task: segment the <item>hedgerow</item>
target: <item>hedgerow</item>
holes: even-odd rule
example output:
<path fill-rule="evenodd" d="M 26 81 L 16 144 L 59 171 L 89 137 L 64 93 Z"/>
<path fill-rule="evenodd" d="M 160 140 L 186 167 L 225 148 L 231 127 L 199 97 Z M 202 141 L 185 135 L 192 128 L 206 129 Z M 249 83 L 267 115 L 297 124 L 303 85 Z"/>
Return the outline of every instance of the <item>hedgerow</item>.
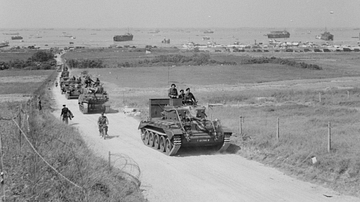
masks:
<path fill-rule="evenodd" d="M 42 70 L 51 69 L 56 66 L 56 61 L 54 58 L 54 54 L 50 51 L 37 51 L 34 55 L 26 60 L 22 60 L 18 59 L 7 61 L 9 62 L 0 61 L 0 70 L 13 69 L 35 70 L 42 69 Z"/>
<path fill-rule="evenodd" d="M 241 63 L 244 64 L 262 64 L 266 63 L 279 64 L 291 66 L 300 68 L 316 70 L 322 70 L 322 67 L 319 66 L 315 64 L 310 64 L 302 62 L 298 62 L 293 60 L 280 58 L 272 57 L 271 58 L 265 57 L 256 57 L 258 58 L 253 58 L 243 59 Z"/>

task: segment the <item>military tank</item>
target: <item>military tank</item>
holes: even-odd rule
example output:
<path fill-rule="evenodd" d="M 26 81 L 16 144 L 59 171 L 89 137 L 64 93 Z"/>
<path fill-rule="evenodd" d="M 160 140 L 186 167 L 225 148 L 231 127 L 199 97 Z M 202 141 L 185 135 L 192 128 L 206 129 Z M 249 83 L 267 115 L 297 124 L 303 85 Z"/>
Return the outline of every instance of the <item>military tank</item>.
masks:
<path fill-rule="evenodd" d="M 230 137 L 233 133 L 223 127 L 218 119 L 213 121 L 206 119 L 205 108 L 204 106 L 188 106 L 182 104 L 182 99 L 171 99 L 165 98 L 163 99 L 150 99 L 149 114 L 149 119 L 141 121 L 138 128 L 141 132 L 141 139 L 145 145 L 166 154 L 167 155 L 172 156 L 176 155 L 180 148 L 189 147 L 205 147 L 214 148 L 220 152 L 226 151 L 230 144 Z"/>
<path fill-rule="evenodd" d="M 96 88 L 89 88 L 91 87 L 83 88 L 81 93 L 78 98 L 78 103 L 80 111 L 84 114 L 90 113 L 101 112 L 106 112 L 106 113 L 110 111 L 110 105 L 107 103 L 109 99 L 107 92 L 100 86 Z"/>
<path fill-rule="evenodd" d="M 78 99 L 81 93 L 83 92 L 82 85 L 81 83 L 75 80 L 69 80 L 67 86 L 65 86 L 65 97 L 68 99 Z"/>
<path fill-rule="evenodd" d="M 67 71 L 62 71 L 60 77 L 61 78 L 65 77 L 69 77 L 69 73 L 70 75 L 69 71 L 65 70 Z"/>
<path fill-rule="evenodd" d="M 69 77 L 61 77 L 60 80 L 60 84 L 59 86 L 61 90 L 61 94 L 63 94 L 67 91 L 66 90 L 69 86 Z"/>

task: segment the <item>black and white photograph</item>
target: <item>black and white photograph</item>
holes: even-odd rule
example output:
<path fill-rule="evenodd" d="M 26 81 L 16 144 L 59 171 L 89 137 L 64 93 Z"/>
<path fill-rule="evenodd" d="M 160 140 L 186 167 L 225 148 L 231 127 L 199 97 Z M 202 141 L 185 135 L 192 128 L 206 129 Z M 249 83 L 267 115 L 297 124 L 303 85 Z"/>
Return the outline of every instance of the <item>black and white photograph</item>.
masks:
<path fill-rule="evenodd" d="M 0 201 L 7 202 L 360 202 L 360 0 L 354 0 L 136 0 L 0 0 Z"/>

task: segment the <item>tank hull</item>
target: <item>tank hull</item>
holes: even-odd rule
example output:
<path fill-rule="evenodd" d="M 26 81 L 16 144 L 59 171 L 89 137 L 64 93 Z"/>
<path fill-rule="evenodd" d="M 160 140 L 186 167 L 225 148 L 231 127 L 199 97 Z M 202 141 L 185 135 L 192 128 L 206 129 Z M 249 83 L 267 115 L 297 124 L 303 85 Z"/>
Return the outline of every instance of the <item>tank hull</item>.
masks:
<path fill-rule="evenodd" d="M 196 105 L 191 106 L 182 104 L 182 99 L 155 98 L 149 100 L 149 119 L 141 121 L 138 128 L 141 132 L 141 139 L 145 145 L 167 155 L 172 156 L 176 155 L 181 148 L 191 147 L 192 148 L 207 148 L 216 149 L 221 152 L 225 151 L 230 146 L 230 137 L 232 133 L 222 126 L 220 120 L 215 120 L 213 121 L 206 119 L 205 108 L 204 106 Z"/>
<path fill-rule="evenodd" d="M 80 94 L 78 98 L 78 103 L 80 111 L 85 114 L 90 113 L 99 113 L 104 112 L 108 113 L 110 110 L 110 105 L 106 102 L 108 102 L 108 98 L 107 95 L 99 94 Z"/>
<path fill-rule="evenodd" d="M 205 148 L 214 149 L 220 152 L 224 152 L 230 145 L 230 140 L 231 132 L 224 132 L 221 134 L 216 135 L 204 132 L 198 131 L 192 131 L 190 136 L 180 130 L 173 131 L 158 127 L 150 122 L 141 122 L 139 127 L 141 131 L 141 138 L 145 146 L 147 146 L 159 151 L 160 152 L 170 156 L 175 156 L 181 148 Z"/>

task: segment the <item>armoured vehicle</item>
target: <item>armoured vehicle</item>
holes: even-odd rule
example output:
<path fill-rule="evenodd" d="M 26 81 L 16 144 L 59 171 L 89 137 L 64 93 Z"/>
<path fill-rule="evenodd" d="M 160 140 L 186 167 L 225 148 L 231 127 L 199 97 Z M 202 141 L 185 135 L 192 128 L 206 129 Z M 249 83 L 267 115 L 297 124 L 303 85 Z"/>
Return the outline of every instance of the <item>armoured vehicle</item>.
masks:
<path fill-rule="evenodd" d="M 84 114 L 96 112 L 109 112 L 110 108 L 109 104 L 106 102 L 110 99 L 109 98 L 106 91 L 101 87 L 103 86 L 100 86 L 96 88 L 83 88 L 82 93 L 79 95 L 78 100 L 79 107 L 81 112 Z"/>
<path fill-rule="evenodd" d="M 60 78 L 67 77 L 69 77 L 69 71 L 62 71 L 61 74 Z"/>
<path fill-rule="evenodd" d="M 65 93 L 67 88 L 68 88 L 69 84 L 69 77 L 61 77 L 60 80 L 59 84 L 60 83 L 59 87 L 60 85 L 61 92 L 62 94 Z"/>
<path fill-rule="evenodd" d="M 73 80 L 69 79 L 67 84 L 69 85 L 65 86 L 65 95 L 67 99 L 78 99 L 79 96 L 83 91 L 81 83 L 75 80 Z"/>
<path fill-rule="evenodd" d="M 141 121 L 138 129 L 141 129 L 141 139 L 146 146 L 153 148 L 170 156 L 176 155 L 180 148 L 187 147 L 207 147 L 214 148 L 221 152 L 225 151 L 230 146 L 230 137 L 232 133 L 222 126 L 219 120 L 206 120 L 205 107 L 201 106 L 191 106 L 182 104 L 182 99 L 172 99 L 166 98 L 164 99 L 150 99 L 149 114 L 149 119 Z"/>

